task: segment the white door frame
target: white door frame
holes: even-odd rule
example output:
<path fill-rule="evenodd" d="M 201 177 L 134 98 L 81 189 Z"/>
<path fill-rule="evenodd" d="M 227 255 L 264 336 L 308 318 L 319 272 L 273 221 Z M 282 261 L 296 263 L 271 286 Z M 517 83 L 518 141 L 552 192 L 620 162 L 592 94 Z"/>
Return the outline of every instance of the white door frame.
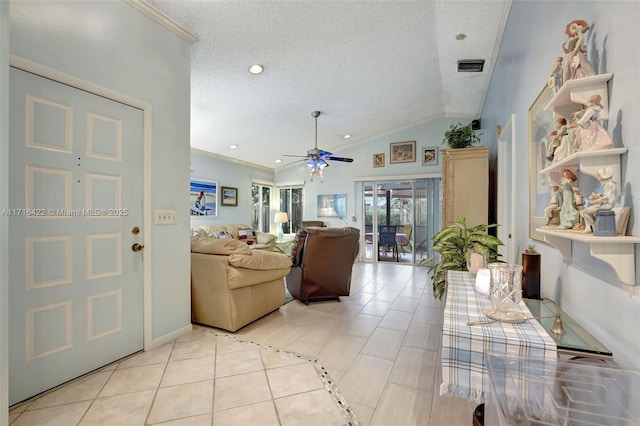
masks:
<path fill-rule="evenodd" d="M 512 263 L 517 263 L 515 241 L 515 209 L 516 195 L 515 191 L 516 183 L 516 175 L 513 171 L 513 167 L 516 157 L 515 130 L 515 114 L 511 114 L 509 119 L 502 129 L 498 137 L 498 223 L 504 223 L 506 218 L 507 227 L 502 226 L 498 228 L 498 237 L 502 240 L 505 245 L 505 253 L 503 253 L 503 260 Z M 505 158 L 510 152 L 510 158 Z M 504 212 L 506 216 L 500 214 Z"/>
<path fill-rule="evenodd" d="M 34 62 L 15 55 L 10 55 L 10 66 L 72 87 L 125 104 L 143 111 L 143 213 L 142 217 L 143 243 L 146 250 L 142 250 L 143 274 L 143 346 L 145 351 L 153 349 L 151 290 L 151 258 L 148 253 L 151 248 L 151 197 L 151 153 L 152 139 L 151 135 L 152 111 L 151 104 L 129 96 Z"/>

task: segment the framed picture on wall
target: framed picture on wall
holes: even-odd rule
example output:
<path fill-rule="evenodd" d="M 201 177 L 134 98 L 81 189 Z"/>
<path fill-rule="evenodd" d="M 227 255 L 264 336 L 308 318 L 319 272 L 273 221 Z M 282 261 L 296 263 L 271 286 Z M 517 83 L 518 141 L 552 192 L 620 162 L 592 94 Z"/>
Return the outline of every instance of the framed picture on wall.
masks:
<path fill-rule="evenodd" d="M 347 208 L 346 203 L 346 194 L 329 194 L 327 195 L 317 195 L 317 217 L 335 217 L 342 218 L 346 217 Z"/>
<path fill-rule="evenodd" d="M 429 147 L 423 148 L 422 155 L 422 165 L 425 166 L 438 165 L 438 147 L 436 146 L 434 147 Z"/>
<path fill-rule="evenodd" d="M 190 185 L 190 215 L 193 217 L 218 217 L 218 199 L 219 189 L 218 182 L 216 181 L 200 178 L 191 178 Z"/>
<path fill-rule="evenodd" d="M 405 141 L 403 142 L 396 142 L 390 144 L 390 163 L 392 164 L 397 163 L 416 162 L 416 141 Z"/>
<path fill-rule="evenodd" d="M 385 165 L 385 154 L 383 153 L 375 153 L 377 154 L 373 154 L 373 167 L 376 168 L 384 167 Z"/>
<path fill-rule="evenodd" d="M 221 191 L 222 196 L 221 201 L 221 206 L 237 206 L 237 202 L 238 190 L 237 188 L 221 186 Z"/>

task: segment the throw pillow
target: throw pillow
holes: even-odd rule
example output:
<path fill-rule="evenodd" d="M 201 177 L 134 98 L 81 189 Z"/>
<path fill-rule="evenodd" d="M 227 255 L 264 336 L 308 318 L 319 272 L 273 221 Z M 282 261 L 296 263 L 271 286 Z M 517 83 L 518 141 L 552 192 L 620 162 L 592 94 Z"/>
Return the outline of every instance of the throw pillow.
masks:
<path fill-rule="evenodd" d="M 232 237 L 232 235 L 227 231 L 218 231 L 214 232 L 214 237 L 220 239 L 231 239 Z"/>
<path fill-rule="evenodd" d="M 238 231 L 239 235 L 239 240 L 244 242 L 249 245 L 250 245 L 254 244 L 255 240 L 255 234 L 253 230 L 249 229 L 242 229 Z"/>

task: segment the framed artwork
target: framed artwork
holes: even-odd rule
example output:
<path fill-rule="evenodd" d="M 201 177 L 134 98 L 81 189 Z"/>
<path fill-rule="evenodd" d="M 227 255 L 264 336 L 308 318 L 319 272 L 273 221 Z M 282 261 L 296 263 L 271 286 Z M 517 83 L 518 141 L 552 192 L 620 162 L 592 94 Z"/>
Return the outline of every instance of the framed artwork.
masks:
<path fill-rule="evenodd" d="M 221 186 L 221 192 L 222 196 L 221 203 L 222 206 L 237 206 L 237 202 L 238 190 L 237 188 Z"/>
<path fill-rule="evenodd" d="M 218 217 L 218 196 L 219 190 L 218 182 L 216 181 L 200 178 L 191 178 L 190 183 L 190 215 L 198 217 Z"/>
<path fill-rule="evenodd" d="M 343 219 L 346 217 L 347 208 L 346 203 L 346 194 L 330 194 L 328 195 L 317 195 L 317 217 L 337 217 Z"/>
<path fill-rule="evenodd" d="M 551 187 L 548 175 L 539 172 L 551 164 L 546 159 L 549 142 L 549 134 L 555 127 L 553 112 L 543 110 L 553 95 L 553 90 L 546 85 L 539 94 L 529 109 L 528 115 L 529 127 L 529 185 L 530 199 L 529 222 L 529 237 L 534 240 L 544 241 L 544 235 L 536 230 L 546 224 L 546 217 L 544 210 L 551 198 Z"/>
<path fill-rule="evenodd" d="M 429 147 L 423 148 L 422 157 L 422 165 L 424 166 L 437 165 L 438 163 L 438 148 L 437 146 L 435 147 Z"/>
<path fill-rule="evenodd" d="M 404 142 L 396 142 L 390 144 L 390 164 L 399 163 L 416 162 L 416 141 L 406 141 Z"/>
<path fill-rule="evenodd" d="M 378 154 L 373 154 L 373 167 L 375 168 L 384 167 L 385 165 L 385 154 L 383 153 L 376 153 Z"/>

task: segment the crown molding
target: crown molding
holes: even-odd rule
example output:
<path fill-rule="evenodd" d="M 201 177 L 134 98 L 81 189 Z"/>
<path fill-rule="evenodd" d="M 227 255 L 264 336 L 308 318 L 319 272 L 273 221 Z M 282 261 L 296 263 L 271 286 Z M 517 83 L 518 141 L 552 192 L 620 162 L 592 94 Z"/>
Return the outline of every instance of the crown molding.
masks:
<path fill-rule="evenodd" d="M 191 44 L 195 43 L 198 39 L 197 36 L 153 6 L 145 0 L 123 0 L 123 1 L 158 23 L 184 40 Z"/>

